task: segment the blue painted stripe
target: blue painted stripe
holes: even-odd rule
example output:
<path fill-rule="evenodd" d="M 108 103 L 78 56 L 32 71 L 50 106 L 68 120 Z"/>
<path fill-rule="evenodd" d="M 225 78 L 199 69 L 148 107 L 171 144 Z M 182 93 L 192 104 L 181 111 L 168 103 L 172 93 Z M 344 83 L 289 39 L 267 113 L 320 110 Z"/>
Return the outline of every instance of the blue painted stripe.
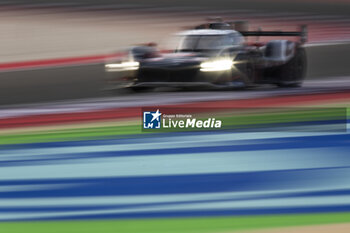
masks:
<path fill-rule="evenodd" d="M 328 196 L 332 198 L 336 198 L 339 196 L 350 195 L 350 189 L 342 189 L 344 190 L 320 191 L 298 192 L 291 192 L 271 194 L 254 194 L 254 193 L 234 198 L 228 198 L 210 199 L 190 201 L 178 201 L 156 202 L 149 203 L 129 204 L 111 204 L 97 205 L 92 202 L 90 205 L 70 206 L 64 206 L 56 205 L 41 207 L 43 206 L 19 207 L 0 207 L 0 213 L 7 213 L 26 212 L 30 213 L 35 212 L 55 212 L 78 211 L 100 210 L 123 209 L 129 209 L 147 207 L 159 207 L 169 205 L 197 204 L 204 203 L 226 202 L 239 201 L 264 200 L 298 197 L 300 198 L 309 197 L 323 197 Z"/>
<path fill-rule="evenodd" d="M 102 158 L 115 157 L 155 155 L 184 154 L 202 153 L 225 152 L 252 151 L 272 150 L 289 149 L 312 148 L 327 148 L 338 147 L 349 148 L 350 152 L 350 134 L 342 134 L 340 135 L 330 135 L 318 136 L 296 137 L 268 139 L 264 139 L 242 140 L 242 145 L 236 145 L 201 146 L 174 148 L 156 149 L 136 150 L 112 151 L 103 152 L 75 153 L 59 154 L 59 148 L 57 148 L 58 151 L 56 155 L 45 158 L 41 158 L 29 157 L 29 159 L 15 160 L 8 160 L 0 161 L 0 167 L 17 166 L 29 166 L 39 164 L 43 164 L 61 162 L 69 163 L 73 160 L 78 160 L 92 158 Z M 230 143 L 230 141 L 226 141 L 225 143 Z"/>
<path fill-rule="evenodd" d="M 46 184 L 54 185 L 57 184 L 71 184 L 67 187 L 60 187 L 56 189 L 17 191 L 0 192 L 0 198 L 18 198 L 41 197 L 72 197 L 95 196 L 134 195 L 177 194 L 194 193 L 226 192 L 229 191 L 254 191 L 281 190 L 288 189 L 293 187 L 304 188 L 312 186 L 313 182 L 322 179 L 335 183 L 344 183 L 350 173 L 350 167 L 341 167 L 336 168 L 288 170 L 276 171 L 250 172 L 215 174 L 193 175 L 161 176 L 139 177 L 111 178 L 71 179 L 33 180 L 0 181 L 0 185 L 23 185 Z"/>

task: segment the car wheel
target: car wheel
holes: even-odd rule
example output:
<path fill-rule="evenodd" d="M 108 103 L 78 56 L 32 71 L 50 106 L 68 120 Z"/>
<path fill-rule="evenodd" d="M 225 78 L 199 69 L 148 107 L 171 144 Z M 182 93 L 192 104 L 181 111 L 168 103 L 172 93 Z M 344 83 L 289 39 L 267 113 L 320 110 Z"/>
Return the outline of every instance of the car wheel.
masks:
<path fill-rule="evenodd" d="M 279 87 L 300 87 L 302 84 L 306 74 L 306 66 L 307 68 L 306 59 L 306 53 L 304 48 L 298 48 L 295 55 L 289 62 L 284 65 L 280 67 L 279 73 L 279 77 L 280 81 L 275 84 Z"/>
<path fill-rule="evenodd" d="M 132 86 L 134 87 L 130 87 L 128 88 L 135 92 L 145 92 L 150 91 L 154 88 L 150 87 L 144 87 Z"/>
<path fill-rule="evenodd" d="M 252 61 L 248 61 L 246 62 L 241 64 L 239 68 L 240 73 L 238 78 L 235 76 L 232 77 L 232 82 L 236 84 L 237 85 L 241 85 L 238 87 L 250 87 L 253 85 L 254 81 L 255 73 L 255 69 Z"/>

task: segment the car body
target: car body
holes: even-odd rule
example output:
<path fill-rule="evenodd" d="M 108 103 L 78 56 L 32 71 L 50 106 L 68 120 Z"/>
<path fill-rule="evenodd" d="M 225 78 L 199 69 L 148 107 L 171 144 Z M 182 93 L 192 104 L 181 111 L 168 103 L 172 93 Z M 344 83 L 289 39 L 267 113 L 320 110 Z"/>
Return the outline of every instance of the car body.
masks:
<path fill-rule="evenodd" d="M 306 54 L 301 42 L 296 42 L 284 39 L 272 40 L 265 43 L 246 43 L 245 36 L 304 36 L 303 32 L 264 32 L 260 31 L 252 32 L 247 31 L 243 32 L 235 30 L 227 23 L 216 23 L 210 25 L 206 28 L 200 27 L 178 33 L 179 43 L 173 51 L 160 53 L 154 45 L 135 46 L 128 51 L 128 55 L 117 61 L 104 64 L 110 89 L 126 87 L 136 90 L 141 90 L 156 87 L 209 87 L 216 88 L 247 87 L 265 83 L 274 84 L 280 86 L 301 86 L 306 70 Z"/>

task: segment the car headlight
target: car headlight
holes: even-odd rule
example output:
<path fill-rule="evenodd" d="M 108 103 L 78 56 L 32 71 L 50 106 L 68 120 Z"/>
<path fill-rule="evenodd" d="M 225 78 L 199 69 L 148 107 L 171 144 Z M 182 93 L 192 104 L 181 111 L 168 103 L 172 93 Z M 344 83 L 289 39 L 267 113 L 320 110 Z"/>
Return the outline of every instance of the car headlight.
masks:
<path fill-rule="evenodd" d="M 216 60 L 212 61 L 202 62 L 200 65 L 200 71 L 206 72 L 215 71 L 222 71 L 229 70 L 231 69 L 233 65 L 233 61 L 230 59 L 219 59 L 221 60 Z"/>
<path fill-rule="evenodd" d="M 110 64 L 106 64 L 105 67 L 106 71 L 121 71 L 134 70 L 138 70 L 139 68 L 139 62 L 132 61 L 128 61 L 126 62 Z"/>

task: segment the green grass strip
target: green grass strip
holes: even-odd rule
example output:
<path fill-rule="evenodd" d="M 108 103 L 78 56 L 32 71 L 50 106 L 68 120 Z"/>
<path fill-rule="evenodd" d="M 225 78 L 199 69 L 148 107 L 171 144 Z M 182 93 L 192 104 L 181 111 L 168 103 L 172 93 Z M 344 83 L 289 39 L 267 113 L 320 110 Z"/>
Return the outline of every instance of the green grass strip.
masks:
<path fill-rule="evenodd" d="M 333 213 L 331 214 L 313 214 L 291 215 L 251 216 L 253 217 L 223 217 L 201 218 L 171 219 L 128 220 L 104 220 L 74 221 L 60 221 L 38 222 L 10 222 L 0 223 L 0 231 L 6 233 L 60 233 L 112 233 L 118 232 L 135 233 L 208 233 L 233 232 L 241 230 L 270 228 L 294 226 L 300 226 L 350 222 L 350 213 Z"/>
<path fill-rule="evenodd" d="M 129 125 L 125 126 L 114 126 L 100 127 L 86 128 L 72 129 L 58 130 L 54 130 L 39 132 L 18 134 L 8 135 L 0 135 L 0 145 L 9 144 L 29 143 L 46 142 L 67 141 L 80 140 L 84 140 L 102 138 L 107 138 L 110 136 L 137 134 L 141 133 L 141 127 L 138 125 Z"/>

